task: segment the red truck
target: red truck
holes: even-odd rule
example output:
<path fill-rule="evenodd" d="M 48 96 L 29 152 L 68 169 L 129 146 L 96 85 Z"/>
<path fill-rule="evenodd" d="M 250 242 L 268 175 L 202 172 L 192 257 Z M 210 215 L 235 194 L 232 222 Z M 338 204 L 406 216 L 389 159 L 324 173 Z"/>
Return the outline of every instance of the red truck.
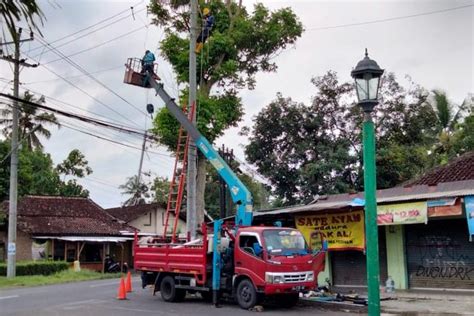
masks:
<path fill-rule="evenodd" d="M 229 229 L 225 230 L 225 237 L 221 237 L 220 250 L 222 257 L 220 296 L 235 297 L 240 307 L 247 309 L 252 307 L 269 297 L 277 298 L 277 302 L 286 307 L 291 307 L 298 302 L 299 292 L 314 289 L 317 285 L 317 274 L 324 269 L 325 257 L 325 252 L 321 251 L 314 254 L 310 252 L 301 233 L 296 229 L 276 227 L 251 226 L 238 229 L 235 237 Z M 210 301 L 212 297 L 212 243 L 204 226 L 202 240 L 197 244 L 141 243 L 135 237 L 134 250 L 134 263 L 135 269 L 144 272 L 145 282 L 154 284 L 154 292 L 160 291 L 162 299 L 169 302 L 183 301 L 187 291 L 194 292 L 200 292 L 203 298 Z"/>
<path fill-rule="evenodd" d="M 300 292 L 315 288 L 318 273 L 324 269 L 325 249 L 313 254 L 309 249 L 301 233 L 297 229 L 274 227 L 252 226 L 253 212 L 253 199 L 251 193 L 203 135 L 199 132 L 164 89 L 163 84 L 157 83 L 153 74 L 148 71 L 144 73 L 134 67 L 139 64 L 130 59 L 126 65 L 125 83 L 153 89 L 161 97 L 170 113 L 178 120 L 204 156 L 208 160 L 228 186 L 232 200 L 237 207 L 234 223 L 223 225 L 222 219 L 214 221 L 212 239 L 208 236 L 207 225 L 202 226 L 202 238 L 184 244 L 159 242 L 140 242 L 135 236 L 134 249 L 134 266 L 136 270 L 141 271 L 144 282 L 154 284 L 154 291 L 160 291 L 163 300 L 173 302 L 183 300 L 187 291 L 200 292 L 203 298 L 212 300 L 216 305 L 219 297 L 224 296 L 235 297 L 241 307 L 245 309 L 251 308 L 267 297 L 276 297 L 283 305 L 291 306 L 297 303 Z"/>

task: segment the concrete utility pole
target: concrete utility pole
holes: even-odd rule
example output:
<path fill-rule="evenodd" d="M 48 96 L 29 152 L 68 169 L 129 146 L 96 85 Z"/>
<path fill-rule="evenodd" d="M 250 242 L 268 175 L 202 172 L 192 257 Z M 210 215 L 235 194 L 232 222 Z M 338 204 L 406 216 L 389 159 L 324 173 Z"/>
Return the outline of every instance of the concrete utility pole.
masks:
<path fill-rule="evenodd" d="M 188 155 L 187 186 L 186 203 L 187 201 L 186 214 L 186 234 L 192 239 L 190 240 L 196 239 L 196 233 L 197 225 L 196 221 L 197 217 L 196 200 L 197 161 L 197 149 L 194 141 L 192 139 L 189 144 Z M 198 0 L 191 0 L 190 33 L 189 60 L 189 93 L 188 114 L 191 109 L 191 107 L 196 101 L 196 91 L 197 87 L 196 76 L 196 57 L 195 48 L 198 28 L 197 27 L 197 22 Z M 192 120 L 193 124 L 196 125 L 196 110 L 194 113 Z"/>
<path fill-rule="evenodd" d="M 146 147 L 147 131 L 145 131 L 144 137 L 143 141 L 142 146 L 141 156 L 139 166 L 137 177 L 137 193 L 139 192 L 140 188 L 140 183 L 141 179 L 143 162 L 145 149 Z M 138 200 L 135 200 L 135 204 L 138 204 Z"/>
<path fill-rule="evenodd" d="M 18 101 L 13 101 L 12 120 L 11 153 L 10 182 L 9 207 L 9 215 L 8 220 L 9 224 L 8 229 L 8 251 L 7 274 L 7 278 L 14 278 L 16 274 L 16 246 L 17 224 L 17 209 L 18 161 L 18 135 L 19 113 Z M 19 98 L 19 81 L 20 65 L 30 67 L 36 67 L 37 65 L 28 64 L 24 60 L 20 60 L 20 44 L 21 42 L 33 40 L 33 33 L 31 33 L 29 39 L 21 40 L 22 29 L 19 28 L 18 32 L 13 39 L 15 49 L 14 56 L 2 56 L 1 59 L 14 63 L 14 83 L 13 92 L 15 97 Z"/>

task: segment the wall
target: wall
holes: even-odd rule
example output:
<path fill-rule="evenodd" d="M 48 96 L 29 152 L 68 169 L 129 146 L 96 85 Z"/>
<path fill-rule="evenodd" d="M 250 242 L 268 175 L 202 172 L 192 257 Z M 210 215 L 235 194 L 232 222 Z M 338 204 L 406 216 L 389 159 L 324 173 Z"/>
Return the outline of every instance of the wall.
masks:
<path fill-rule="evenodd" d="M 408 289 L 408 275 L 407 270 L 405 249 L 404 234 L 404 227 L 401 225 L 391 225 L 385 227 L 386 231 L 387 264 L 388 274 L 394 280 L 396 289 Z M 385 280 L 380 280 L 382 286 L 385 286 Z"/>
<path fill-rule="evenodd" d="M 151 225 L 147 225 L 150 220 L 149 213 L 147 213 L 134 220 L 129 222 L 128 224 L 140 230 L 141 233 L 147 233 L 160 235 L 163 234 L 164 224 L 163 220 L 165 217 L 165 209 L 160 208 L 153 212 L 152 211 L 151 221 Z M 178 225 L 177 231 L 181 233 L 185 233 L 185 222 L 180 219 Z M 169 225 L 172 225 L 175 217 L 171 214 L 169 221 Z"/>
<path fill-rule="evenodd" d="M 329 281 L 332 285 L 332 276 L 330 260 L 330 253 L 328 252 L 326 252 L 325 265 L 325 269 L 319 273 L 318 278 L 318 286 L 326 286 L 327 284 L 326 278 L 327 279 L 329 279 Z"/>
<path fill-rule="evenodd" d="M 24 260 L 32 260 L 32 241 L 31 236 L 19 230 L 17 232 L 16 254 L 16 259 L 17 261 Z"/>

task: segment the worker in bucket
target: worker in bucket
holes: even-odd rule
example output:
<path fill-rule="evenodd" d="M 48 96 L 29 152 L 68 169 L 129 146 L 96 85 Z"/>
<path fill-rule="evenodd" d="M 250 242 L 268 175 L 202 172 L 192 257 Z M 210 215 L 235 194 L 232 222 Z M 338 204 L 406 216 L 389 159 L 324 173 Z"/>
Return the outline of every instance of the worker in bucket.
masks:
<path fill-rule="evenodd" d="M 153 75 L 154 73 L 154 65 L 155 57 L 153 53 L 149 50 L 146 50 L 144 57 L 142 59 L 142 73 L 146 73 L 148 71 L 150 75 Z"/>
<path fill-rule="evenodd" d="M 209 9 L 210 8 L 204 8 L 203 11 L 203 15 L 204 19 L 203 24 L 204 24 L 201 32 L 196 41 L 196 44 L 195 51 L 198 55 L 199 54 L 205 42 L 210 35 L 214 24 L 214 17 L 211 13 Z"/>

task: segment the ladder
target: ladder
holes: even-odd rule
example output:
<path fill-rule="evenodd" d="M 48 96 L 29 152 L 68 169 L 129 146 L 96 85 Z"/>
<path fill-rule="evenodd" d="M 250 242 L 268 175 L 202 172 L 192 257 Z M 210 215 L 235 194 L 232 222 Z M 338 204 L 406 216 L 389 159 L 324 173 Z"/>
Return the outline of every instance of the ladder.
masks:
<path fill-rule="evenodd" d="M 172 244 L 176 242 L 177 236 L 176 232 L 178 227 L 179 217 L 184 193 L 186 178 L 187 166 L 188 158 L 187 160 L 189 143 L 191 138 L 183 127 L 181 125 L 178 134 L 178 140 L 173 175 L 170 182 L 169 192 L 163 232 L 163 239 L 167 239 L 168 226 L 172 227 L 171 240 Z M 193 103 L 188 114 L 188 118 L 191 122 L 195 112 L 195 103 Z M 174 218 L 171 225 L 170 218 L 172 214 Z M 183 112 L 186 112 L 186 104 L 183 108 Z"/>

